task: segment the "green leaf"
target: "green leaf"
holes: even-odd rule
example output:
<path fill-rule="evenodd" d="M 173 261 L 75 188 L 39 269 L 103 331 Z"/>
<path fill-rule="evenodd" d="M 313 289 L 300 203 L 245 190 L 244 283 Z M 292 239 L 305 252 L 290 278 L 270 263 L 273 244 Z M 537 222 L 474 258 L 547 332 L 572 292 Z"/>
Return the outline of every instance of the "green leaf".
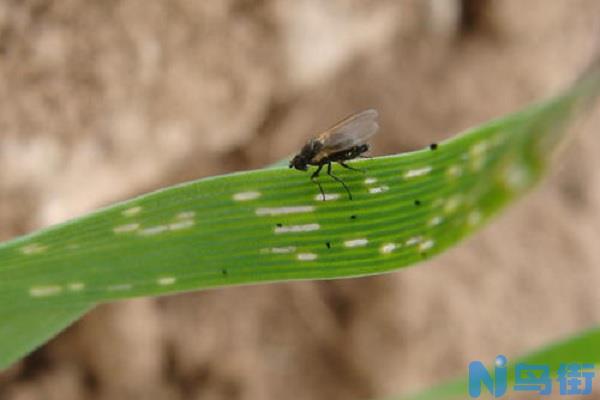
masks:
<path fill-rule="evenodd" d="M 514 365 L 520 363 L 546 365 L 550 368 L 552 376 L 556 376 L 561 363 L 600 363 L 600 327 L 595 327 L 584 332 L 574 335 L 567 339 L 554 343 L 539 350 L 510 362 L 507 367 L 509 372 L 507 382 L 508 389 L 515 384 Z M 450 400 L 468 398 L 468 377 L 464 376 L 440 385 L 411 396 L 388 398 L 388 400 Z M 509 391 L 506 396 L 510 396 Z"/>
<path fill-rule="evenodd" d="M 593 68 L 561 96 L 482 126 L 439 144 L 435 150 L 429 148 L 411 153 L 354 161 L 354 167 L 365 169 L 364 173 L 334 167 L 334 173 L 346 182 L 355 198 L 350 202 L 340 184 L 323 175 L 321 179 L 329 200 L 322 201 L 308 174 L 280 167 L 208 178 L 158 191 L 0 245 L 0 365 L 5 367 L 77 318 L 83 312 L 97 303 L 138 296 L 159 295 L 187 290 L 271 281 L 335 278 L 383 273 L 426 260 L 458 242 L 475 231 L 493 215 L 532 186 L 544 171 L 556 146 L 564 135 L 566 126 L 597 94 L 600 80 L 597 68 Z"/>
<path fill-rule="evenodd" d="M 3 341 L 1 345 L 0 363 L 6 367 L 10 362 L 19 358 L 47 340 L 66 327 L 92 308 L 92 306 L 76 304 L 65 304 L 58 306 L 52 306 L 36 305 L 32 307 L 0 307 L 0 321 L 4 321 L 0 326 L 0 337 Z"/>

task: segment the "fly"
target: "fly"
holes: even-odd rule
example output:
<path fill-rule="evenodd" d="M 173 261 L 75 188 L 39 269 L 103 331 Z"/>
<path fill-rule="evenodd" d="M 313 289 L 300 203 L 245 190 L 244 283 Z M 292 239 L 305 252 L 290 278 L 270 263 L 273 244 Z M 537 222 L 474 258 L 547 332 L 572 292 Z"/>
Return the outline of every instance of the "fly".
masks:
<path fill-rule="evenodd" d="M 309 140 L 300 151 L 290 162 L 289 167 L 306 172 L 309 165 L 317 166 L 316 171 L 311 175 L 311 179 L 319 188 L 325 201 L 325 194 L 321 185 L 317 179 L 323 167 L 327 165 L 327 175 L 343 185 L 348 194 L 350 200 L 352 200 L 352 195 L 346 184 L 338 177 L 332 174 L 332 162 L 336 162 L 346 169 L 365 172 L 348 165 L 344 162 L 360 157 L 369 150 L 369 145 L 365 142 L 376 133 L 379 127 L 377 122 L 378 112 L 372 108 L 351 115 L 317 136 Z"/>

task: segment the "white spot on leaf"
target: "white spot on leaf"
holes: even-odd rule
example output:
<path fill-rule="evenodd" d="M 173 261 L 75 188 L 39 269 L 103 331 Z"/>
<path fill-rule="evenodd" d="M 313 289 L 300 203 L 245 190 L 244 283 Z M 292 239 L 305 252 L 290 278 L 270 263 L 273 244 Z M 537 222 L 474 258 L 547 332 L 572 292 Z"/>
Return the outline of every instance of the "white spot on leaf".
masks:
<path fill-rule="evenodd" d="M 384 185 L 384 186 L 369 188 L 369 193 L 374 194 L 382 193 L 388 191 L 389 189 L 389 187 Z"/>
<path fill-rule="evenodd" d="M 314 206 L 294 206 L 290 207 L 265 208 L 256 209 L 257 216 L 277 215 L 297 213 L 313 212 L 315 208 Z"/>
<path fill-rule="evenodd" d="M 476 157 L 480 157 L 484 155 L 488 148 L 488 146 L 487 142 L 483 141 L 473 145 L 470 149 L 470 154 Z"/>
<path fill-rule="evenodd" d="M 164 225 L 160 225 L 156 226 L 150 227 L 140 230 L 139 233 L 141 235 L 147 236 L 159 234 L 169 229 L 168 228 L 168 227 Z"/>
<path fill-rule="evenodd" d="M 176 282 L 176 278 L 174 277 L 162 277 L 158 279 L 157 278 L 157 283 L 162 286 L 165 286 L 174 284 Z"/>
<path fill-rule="evenodd" d="M 336 200 L 340 198 L 340 194 L 336 193 L 325 193 L 325 198 L 323 198 L 323 195 L 319 193 L 319 194 L 315 196 L 315 200 L 320 201 L 325 201 Z"/>
<path fill-rule="evenodd" d="M 179 230 L 189 228 L 194 226 L 195 222 L 192 220 L 182 220 L 182 221 L 170 224 L 169 227 L 170 230 Z"/>
<path fill-rule="evenodd" d="M 299 232 L 305 232 L 312 231 L 320 229 L 320 225 L 316 223 L 311 223 L 313 224 L 295 225 L 283 226 L 279 226 L 275 228 L 275 233 L 278 234 L 282 233 Z"/>
<path fill-rule="evenodd" d="M 270 252 L 276 254 L 282 254 L 294 252 L 296 249 L 297 248 L 293 246 L 290 246 L 286 247 L 275 247 L 270 249 Z"/>
<path fill-rule="evenodd" d="M 317 254 L 311 253 L 300 253 L 297 255 L 297 259 L 303 261 L 311 261 L 317 259 Z"/>
<path fill-rule="evenodd" d="M 404 177 L 408 179 L 411 178 L 421 176 L 428 174 L 432 171 L 432 167 L 430 166 L 410 170 L 405 173 Z"/>
<path fill-rule="evenodd" d="M 140 213 L 142 209 L 142 207 L 140 206 L 135 206 L 137 207 L 132 207 L 123 211 L 122 214 L 123 216 L 127 217 L 131 217 L 136 215 Z"/>
<path fill-rule="evenodd" d="M 513 164 L 504 170 L 504 175 L 503 177 L 506 184 L 510 189 L 518 191 L 525 189 L 529 185 L 531 178 L 529 171 L 526 167 L 518 164 Z"/>
<path fill-rule="evenodd" d="M 432 240 L 425 240 L 427 241 L 423 241 L 419 246 L 419 249 L 420 251 L 424 251 L 428 250 L 432 248 L 434 244 L 434 241 Z"/>
<path fill-rule="evenodd" d="M 457 165 L 451 165 L 446 171 L 447 175 L 452 178 L 456 178 L 462 175 L 463 170 L 461 169 L 463 168 Z"/>
<path fill-rule="evenodd" d="M 370 185 L 376 183 L 377 181 L 377 179 L 375 178 L 366 178 L 364 182 L 366 185 Z"/>
<path fill-rule="evenodd" d="M 368 239 L 364 238 L 360 238 L 358 239 L 348 240 L 344 242 L 344 246 L 347 247 L 351 248 L 354 247 L 359 247 L 364 246 L 368 244 Z"/>
<path fill-rule="evenodd" d="M 485 154 L 488 149 L 488 145 L 487 142 L 481 142 L 472 146 L 470 150 L 470 156 L 472 157 L 471 162 L 471 170 L 476 171 L 483 167 L 485 159 Z"/>
<path fill-rule="evenodd" d="M 67 286 L 70 291 L 72 291 L 77 292 L 82 290 L 85 288 L 85 284 L 81 282 L 75 282 L 71 283 Z"/>
<path fill-rule="evenodd" d="M 462 201 L 462 199 L 460 195 L 455 195 L 453 196 L 452 196 L 445 202 L 444 207 L 444 212 L 448 214 L 454 212 L 460 205 Z"/>
<path fill-rule="evenodd" d="M 443 222 L 443 218 L 440 216 L 436 216 L 432 218 L 428 221 L 428 226 L 436 226 Z"/>
<path fill-rule="evenodd" d="M 424 239 L 420 236 L 416 236 L 408 239 L 405 243 L 407 246 L 411 246 L 419 243 Z"/>
<path fill-rule="evenodd" d="M 117 285 L 112 285 L 107 288 L 110 291 L 122 291 L 129 290 L 133 287 L 132 286 L 131 284 L 115 284 Z"/>
<path fill-rule="evenodd" d="M 176 215 L 176 219 L 190 219 L 195 217 L 196 213 L 193 211 L 184 211 L 186 212 L 182 212 Z"/>
<path fill-rule="evenodd" d="M 38 243 L 33 243 L 28 245 L 27 245 L 20 248 L 20 249 L 23 254 L 30 255 L 35 254 L 42 253 L 46 251 L 48 247 L 46 245 L 42 245 Z"/>
<path fill-rule="evenodd" d="M 394 243 L 387 243 L 383 245 L 380 250 L 382 254 L 388 254 L 394 251 L 397 247 L 398 246 Z"/>
<path fill-rule="evenodd" d="M 122 233 L 131 232 L 136 230 L 141 226 L 137 223 L 130 223 L 132 224 L 127 224 L 119 226 L 113 228 L 113 232 L 117 234 Z"/>
<path fill-rule="evenodd" d="M 57 285 L 51 285 L 47 286 L 39 286 L 30 288 L 29 292 L 31 297 L 44 297 L 56 295 L 62 292 L 62 287 Z"/>
<path fill-rule="evenodd" d="M 247 192 L 243 192 L 237 193 L 233 195 L 233 199 L 237 201 L 244 201 L 253 200 L 258 198 L 262 195 L 261 194 L 260 192 L 253 191 L 249 191 Z"/>
<path fill-rule="evenodd" d="M 470 226 L 474 226 L 478 225 L 481 221 L 482 217 L 480 212 L 477 210 L 470 212 L 467 218 L 467 222 Z"/>

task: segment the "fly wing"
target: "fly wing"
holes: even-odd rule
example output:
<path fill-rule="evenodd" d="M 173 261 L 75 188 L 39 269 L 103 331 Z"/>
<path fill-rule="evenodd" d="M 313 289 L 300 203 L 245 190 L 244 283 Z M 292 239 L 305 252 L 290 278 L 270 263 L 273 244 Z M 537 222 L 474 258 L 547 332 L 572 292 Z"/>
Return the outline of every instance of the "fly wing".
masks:
<path fill-rule="evenodd" d="M 348 149 L 354 146 L 363 144 L 376 133 L 379 127 L 377 122 L 378 112 L 372 108 L 364 111 L 354 114 L 344 119 L 317 137 L 317 140 L 321 141 L 323 145 L 322 152 L 326 154 Z"/>

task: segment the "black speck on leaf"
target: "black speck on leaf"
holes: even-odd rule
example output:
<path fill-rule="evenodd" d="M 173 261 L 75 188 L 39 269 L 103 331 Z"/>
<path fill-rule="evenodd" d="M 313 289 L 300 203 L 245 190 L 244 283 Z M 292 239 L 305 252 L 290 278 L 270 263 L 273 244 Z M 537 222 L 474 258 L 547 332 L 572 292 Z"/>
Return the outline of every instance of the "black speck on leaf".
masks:
<path fill-rule="evenodd" d="M 415 206 L 420 206 L 422 204 L 420 200 L 418 199 L 417 198 L 414 202 Z"/>
<path fill-rule="evenodd" d="M 327 248 L 330 249 L 331 247 L 331 243 L 329 242 L 327 242 L 325 243 Z"/>
<path fill-rule="evenodd" d="M 438 148 L 438 144 L 437 143 L 434 143 L 430 144 L 429 148 L 432 150 L 436 150 Z"/>

